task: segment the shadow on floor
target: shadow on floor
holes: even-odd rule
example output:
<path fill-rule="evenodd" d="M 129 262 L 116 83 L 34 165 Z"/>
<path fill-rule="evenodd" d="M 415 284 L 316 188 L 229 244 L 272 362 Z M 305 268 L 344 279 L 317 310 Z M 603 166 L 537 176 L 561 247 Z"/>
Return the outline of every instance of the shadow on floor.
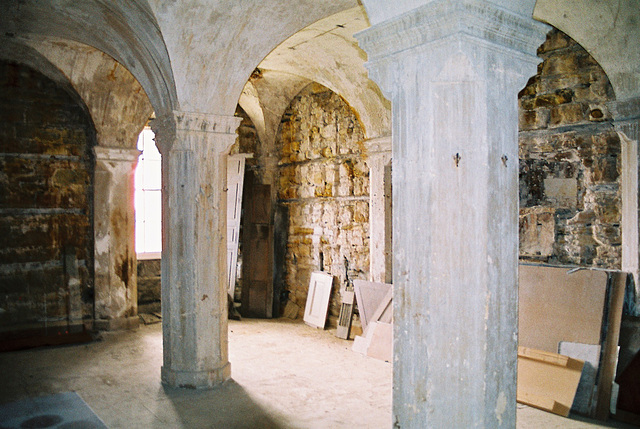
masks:
<path fill-rule="evenodd" d="M 201 390 L 178 388 L 162 387 L 167 400 L 171 402 L 184 427 L 242 429 L 246 428 L 265 429 L 283 429 L 292 427 L 283 416 L 277 416 L 270 414 L 240 385 L 233 380 L 229 380 L 222 385 L 210 390 Z"/>

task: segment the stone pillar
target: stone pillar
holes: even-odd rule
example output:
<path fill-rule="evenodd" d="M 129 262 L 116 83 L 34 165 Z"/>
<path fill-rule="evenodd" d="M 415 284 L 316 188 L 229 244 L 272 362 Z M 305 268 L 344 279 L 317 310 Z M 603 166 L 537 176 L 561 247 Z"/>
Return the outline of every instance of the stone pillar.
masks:
<path fill-rule="evenodd" d="M 391 136 L 365 140 L 368 153 L 370 197 L 369 214 L 370 236 L 370 281 L 391 283 L 392 279 L 391 245 L 392 241 L 391 226 L 391 191 L 390 174 L 391 151 Z"/>
<path fill-rule="evenodd" d="M 152 123 L 162 155 L 163 229 L 162 282 L 163 352 L 162 382 L 171 387 L 209 388 L 230 378 L 227 337 L 226 250 L 226 156 L 235 139 L 241 118 L 181 112 L 174 112 L 173 117 L 156 120 Z"/>
<path fill-rule="evenodd" d="M 538 46 L 545 40 L 546 26 L 485 1 L 434 1 L 380 23 L 356 35 L 369 60 L 367 66 L 371 77 L 392 101 L 394 343 L 393 420 L 395 427 L 412 428 L 516 427 L 516 407 L 518 235 L 518 123 L 517 94 L 536 71 Z"/>
<path fill-rule="evenodd" d="M 614 125 L 621 139 L 622 177 L 621 191 L 622 197 L 622 270 L 633 274 L 636 287 L 636 311 L 640 311 L 640 257 L 639 242 L 640 236 L 638 194 L 640 190 L 640 185 L 638 168 L 640 164 L 638 148 L 640 139 L 640 97 L 629 100 L 611 102 L 608 106 L 614 118 Z"/>
<path fill-rule="evenodd" d="M 95 294 L 95 328 L 108 330 L 138 327 L 139 321 L 137 313 L 137 263 L 135 249 L 134 182 L 134 171 L 140 152 L 135 149 L 126 149 L 100 146 L 96 146 L 94 150 L 96 162 L 94 186 Z"/>

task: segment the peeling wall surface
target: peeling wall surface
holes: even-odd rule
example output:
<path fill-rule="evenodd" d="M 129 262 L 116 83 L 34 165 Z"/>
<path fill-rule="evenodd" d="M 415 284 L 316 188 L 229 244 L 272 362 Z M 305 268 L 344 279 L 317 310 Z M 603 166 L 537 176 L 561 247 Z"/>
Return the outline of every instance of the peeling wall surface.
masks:
<path fill-rule="evenodd" d="M 369 177 L 369 170 L 363 152 L 363 130 L 354 112 L 341 97 L 318 84 L 313 84 L 301 92 L 293 101 L 285 113 L 277 142 L 281 149 L 279 167 L 278 203 L 287 207 L 288 214 L 288 234 L 285 262 L 285 288 L 289 293 L 289 299 L 299 306 L 299 316 L 303 315 L 311 272 L 322 269 L 335 277 L 329 308 L 329 323 L 335 325 L 335 318 L 339 315 L 340 301 L 339 289 L 346 285 L 346 277 L 368 279 L 369 267 Z"/>
<path fill-rule="evenodd" d="M 559 30 L 554 29 L 549 33 L 546 42 L 538 49 L 538 54 L 543 60 L 538 72 L 521 92 L 519 100 L 520 112 L 519 154 L 520 162 L 520 259 L 559 264 L 594 266 L 619 269 L 621 262 L 621 147 L 620 138 L 613 128 L 611 115 L 605 104 L 614 100 L 613 89 L 601 67 L 580 45 Z"/>
<path fill-rule="evenodd" d="M 58 322 L 80 323 L 81 319 L 93 317 L 93 291 L 92 186 L 93 168 L 90 150 L 95 143 L 95 132 L 87 112 L 73 100 L 71 96 L 52 81 L 30 68 L 12 63 L 0 62 L 0 330 L 15 330 L 51 326 Z"/>

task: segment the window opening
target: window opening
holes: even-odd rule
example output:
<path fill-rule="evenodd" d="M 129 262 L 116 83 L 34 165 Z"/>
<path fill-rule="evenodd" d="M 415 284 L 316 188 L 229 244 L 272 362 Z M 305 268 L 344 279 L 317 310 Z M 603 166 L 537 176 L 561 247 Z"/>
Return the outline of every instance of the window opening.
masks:
<path fill-rule="evenodd" d="M 139 135 L 137 146 L 138 150 L 142 151 L 135 172 L 135 246 L 138 257 L 142 259 L 159 258 L 162 250 L 161 227 L 161 210 L 162 206 L 161 185 L 161 156 L 155 144 L 153 132 L 150 127 L 146 127 Z"/>

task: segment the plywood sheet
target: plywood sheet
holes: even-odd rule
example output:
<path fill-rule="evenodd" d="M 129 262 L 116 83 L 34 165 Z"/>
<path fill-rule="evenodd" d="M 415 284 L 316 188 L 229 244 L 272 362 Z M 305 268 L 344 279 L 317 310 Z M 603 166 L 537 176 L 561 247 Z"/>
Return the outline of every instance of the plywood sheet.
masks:
<path fill-rule="evenodd" d="M 600 343 L 600 338 L 607 283 L 607 273 L 602 271 L 581 270 L 570 273 L 568 269 L 525 265 L 519 266 L 519 345 L 556 353 L 560 342 L 564 341 L 596 345 Z"/>
<path fill-rule="evenodd" d="M 309 287 L 305 309 L 304 320 L 308 325 L 320 328 L 324 328 L 325 325 L 328 306 L 332 286 L 333 278 L 330 274 L 319 271 L 315 271 L 311 275 Z"/>
<path fill-rule="evenodd" d="M 568 416 L 580 379 L 584 362 L 580 360 L 557 354 L 523 347 L 518 347 L 517 389 L 517 401 L 525 404 L 564 416 Z"/>

